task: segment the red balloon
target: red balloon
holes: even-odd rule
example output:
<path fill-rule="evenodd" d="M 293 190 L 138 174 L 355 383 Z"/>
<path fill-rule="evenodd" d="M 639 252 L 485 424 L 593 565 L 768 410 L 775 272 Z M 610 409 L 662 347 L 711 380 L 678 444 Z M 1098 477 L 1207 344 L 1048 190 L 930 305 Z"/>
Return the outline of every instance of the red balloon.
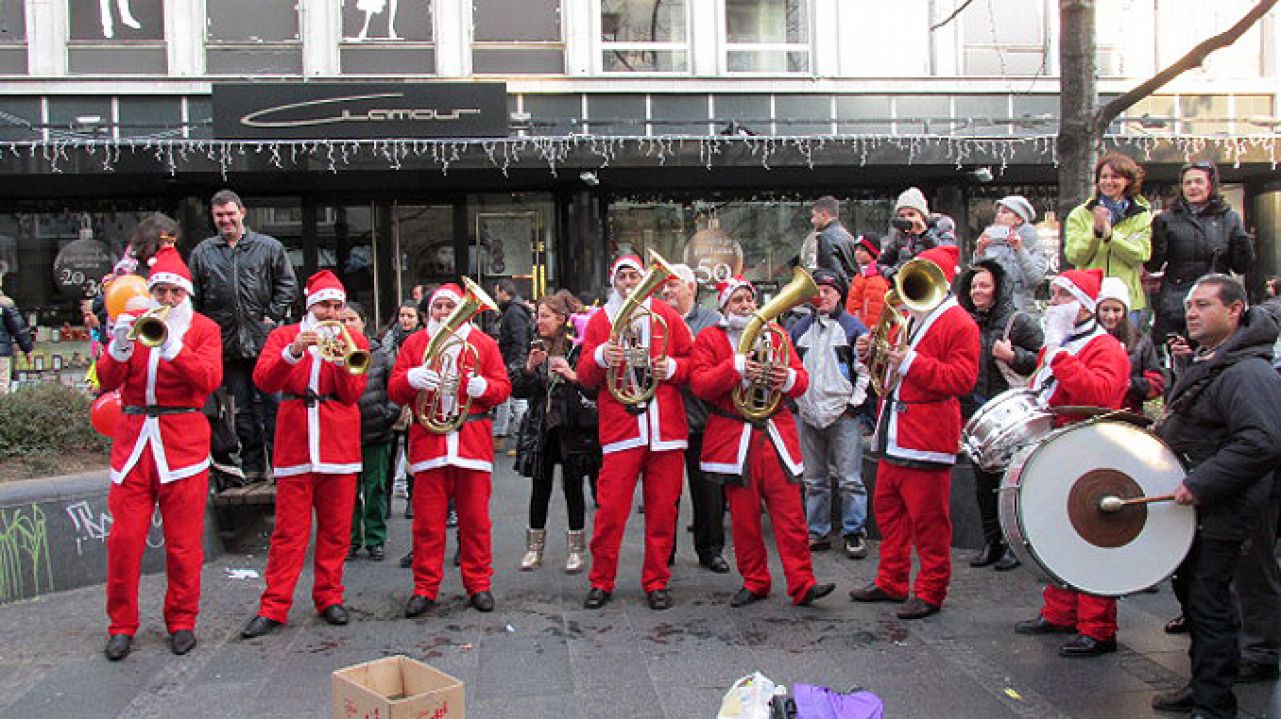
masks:
<path fill-rule="evenodd" d="M 123 413 L 122 409 L 123 404 L 118 390 L 102 394 L 94 401 L 91 408 L 91 424 L 96 431 L 106 437 L 110 438 L 114 437 L 114 432 L 119 419 Z"/>

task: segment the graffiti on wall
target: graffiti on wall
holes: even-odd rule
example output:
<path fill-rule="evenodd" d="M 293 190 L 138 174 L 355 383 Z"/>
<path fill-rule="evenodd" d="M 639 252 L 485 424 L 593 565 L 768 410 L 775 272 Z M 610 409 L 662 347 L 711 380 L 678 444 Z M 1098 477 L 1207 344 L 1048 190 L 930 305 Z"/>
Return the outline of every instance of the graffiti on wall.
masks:
<path fill-rule="evenodd" d="M 37 503 L 27 505 L 0 509 L 0 603 L 53 591 L 53 572 L 49 549 L 47 520 L 44 512 Z"/>
<path fill-rule="evenodd" d="M 113 520 L 109 512 L 104 509 L 95 508 L 88 499 L 81 499 L 66 506 L 65 510 L 73 524 L 77 556 L 84 556 L 85 546 L 93 543 L 104 544 L 108 538 Z M 153 514 L 146 542 L 148 547 L 157 548 L 163 546 L 163 538 L 162 517 L 158 507 Z"/>

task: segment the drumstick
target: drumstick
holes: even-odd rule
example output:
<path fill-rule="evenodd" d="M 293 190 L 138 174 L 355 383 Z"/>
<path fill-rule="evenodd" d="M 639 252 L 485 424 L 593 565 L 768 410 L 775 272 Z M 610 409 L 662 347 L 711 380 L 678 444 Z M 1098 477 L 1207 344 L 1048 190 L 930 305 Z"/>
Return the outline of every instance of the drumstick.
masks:
<path fill-rule="evenodd" d="M 1115 512 L 1119 511 L 1126 506 L 1159 502 L 1172 501 L 1176 498 L 1174 494 L 1147 497 L 1141 497 L 1126 499 L 1114 496 L 1106 496 L 1101 499 L 1099 503 L 1099 510 L 1106 512 Z"/>

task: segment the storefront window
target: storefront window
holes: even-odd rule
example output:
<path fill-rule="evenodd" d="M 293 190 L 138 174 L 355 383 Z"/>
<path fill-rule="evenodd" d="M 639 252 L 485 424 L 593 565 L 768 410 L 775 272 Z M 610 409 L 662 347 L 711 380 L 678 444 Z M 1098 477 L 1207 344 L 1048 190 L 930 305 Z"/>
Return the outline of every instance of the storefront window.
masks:
<path fill-rule="evenodd" d="M 602 71 L 607 72 L 684 72 L 688 70 L 687 6 L 684 0 L 601 0 L 600 18 L 602 47 Z"/>
<path fill-rule="evenodd" d="M 68 0 L 69 35 L 68 50 L 68 69 L 73 74 L 166 74 L 164 0 Z"/>
<path fill-rule="evenodd" d="M 290 2 L 263 2 L 259 0 L 218 0 L 207 4 L 208 19 L 206 53 L 207 72 L 211 75 L 300 75 L 302 71 L 302 48 L 299 32 L 298 5 Z"/>
<path fill-rule="evenodd" d="M 784 73 L 809 71 L 809 15 L 806 0 L 725 0 L 727 68 L 730 72 Z"/>
<path fill-rule="evenodd" d="M 551 234 L 554 206 L 550 195 L 543 193 L 474 195 L 468 197 L 469 228 L 471 232 L 469 265 L 472 275 L 479 278 L 483 287 L 490 289 L 496 279 L 506 278 L 513 280 L 522 296 L 535 299 L 546 292 L 558 289 L 558 279 L 555 275 L 556 259 Z"/>
<path fill-rule="evenodd" d="M 358 0 L 342 4 L 342 27 L 341 59 L 342 71 L 347 74 L 424 74 L 435 72 L 432 6 L 431 0 Z"/>
<path fill-rule="evenodd" d="M 408 298 L 415 284 L 434 284 L 457 281 L 455 253 L 453 207 L 449 205 L 418 205 L 397 203 L 394 208 L 392 230 L 393 243 L 399 262 L 399 297 Z"/>
<path fill-rule="evenodd" d="M 25 24 L 25 13 L 21 2 L 16 3 L 2 2 L 0 6 L 0 75 L 26 75 L 28 67 L 27 60 Z"/>

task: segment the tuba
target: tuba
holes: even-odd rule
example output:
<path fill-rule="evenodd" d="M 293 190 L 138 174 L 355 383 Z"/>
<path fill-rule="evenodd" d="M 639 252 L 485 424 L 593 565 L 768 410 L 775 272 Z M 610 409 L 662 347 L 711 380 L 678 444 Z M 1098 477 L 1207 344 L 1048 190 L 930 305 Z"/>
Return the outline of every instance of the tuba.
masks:
<path fill-rule="evenodd" d="M 907 348 L 907 321 L 901 311 L 903 307 L 919 313 L 930 312 L 945 300 L 949 291 L 949 284 L 941 268 L 932 261 L 918 258 L 909 261 L 894 275 L 894 287 L 885 293 L 885 304 L 877 323 L 869 335 L 868 349 L 864 361 L 868 368 L 872 387 L 883 398 L 897 387 L 899 375 L 887 376 L 889 352 Z"/>
<path fill-rule="evenodd" d="M 732 394 L 733 404 L 745 418 L 752 421 L 760 421 L 774 414 L 782 402 L 782 393 L 772 387 L 769 376 L 770 370 L 776 366 L 788 367 L 789 359 L 785 332 L 772 320 L 797 305 L 810 301 L 818 295 L 818 288 L 811 276 L 806 270 L 799 266 L 794 269 L 793 277 L 774 298 L 754 312 L 743 332 L 738 344 L 737 353 L 747 355 L 750 360 L 765 365 L 760 376 L 750 378 L 748 386 L 736 385 Z"/>
<path fill-rule="evenodd" d="M 168 330 L 166 322 L 171 306 L 163 305 L 148 310 L 135 321 L 127 336 L 130 341 L 136 341 L 149 348 L 154 348 L 163 345 L 168 338 Z"/>
<path fill-rule="evenodd" d="M 421 359 L 421 365 L 436 372 L 440 377 L 440 385 L 436 390 L 419 392 L 414 402 L 414 417 L 427 430 L 436 434 L 448 434 L 458 430 L 467 419 L 473 399 L 468 396 L 460 406 L 458 399 L 459 389 L 465 386 L 467 378 L 463 377 L 461 370 L 465 356 L 473 368 L 479 363 L 479 353 L 473 345 L 458 335 L 459 329 L 481 311 L 497 311 L 498 306 L 478 285 L 467 277 L 463 277 L 464 297 L 431 337 Z"/>
<path fill-rule="evenodd" d="M 328 362 L 343 364 L 348 372 L 353 375 L 363 375 L 370 369 L 372 358 L 370 352 L 359 348 L 344 324 L 336 319 L 317 323 L 316 331 L 319 336 L 316 346 L 317 352 L 321 359 Z"/>
<path fill-rule="evenodd" d="M 662 316 L 644 307 L 643 302 L 676 273 L 657 252 L 651 249 L 648 254 L 649 263 L 647 272 L 625 300 L 613 321 L 609 342 L 624 349 L 624 358 L 621 364 L 611 364 L 607 371 L 607 389 L 616 400 L 625 405 L 636 405 L 652 399 L 659 385 L 653 374 L 653 367 L 660 362 L 665 362 L 669 335 L 667 324 Z M 661 343 L 657 358 L 651 358 L 649 345 L 655 341 L 651 330 L 650 343 L 644 343 L 642 332 L 635 327 L 636 322 L 652 319 L 661 330 Z"/>

